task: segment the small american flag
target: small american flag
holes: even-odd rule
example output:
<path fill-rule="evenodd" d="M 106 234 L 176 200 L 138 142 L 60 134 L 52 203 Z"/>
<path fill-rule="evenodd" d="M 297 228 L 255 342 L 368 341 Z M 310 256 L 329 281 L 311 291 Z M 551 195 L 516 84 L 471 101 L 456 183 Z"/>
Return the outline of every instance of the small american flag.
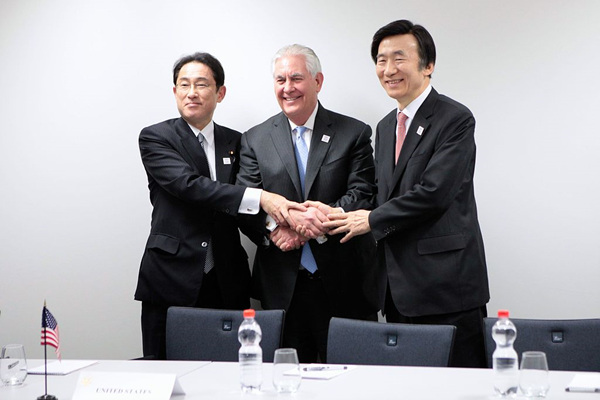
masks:
<path fill-rule="evenodd" d="M 59 338 L 59 332 L 58 325 L 56 320 L 50 311 L 49 311 L 44 304 L 42 318 L 41 341 L 41 345 L 49 345 L 55 348 L 56 357 L 60 360 L 61 358 Z"/>

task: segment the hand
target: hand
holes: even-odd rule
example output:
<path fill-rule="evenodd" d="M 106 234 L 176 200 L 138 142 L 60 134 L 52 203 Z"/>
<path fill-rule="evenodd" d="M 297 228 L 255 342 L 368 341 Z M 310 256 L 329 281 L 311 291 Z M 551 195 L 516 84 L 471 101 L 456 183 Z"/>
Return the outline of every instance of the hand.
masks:
<path fill-rule="evenodd" d="M 361 235 L 370 232 L 371 230 L 368 219 L 371 211 L 365 210 L 357 210 L 352 212 L 331 214 L 328 216 L 329 222 L 324 223 L 323 226 L 327 229 L 329 229 L 329 235 L 344 233 L 347 233 L 340 241 L 340 243 L 344 243 L 350 240 L 352 237 Z"/>
<path fill-rule="evenodd" d="M 343 212 L 343 208 L 335 208 L 321 202 L 317 201 L 312 201 L 310 200 L 305 202 L 301 204 L 305 206 L 308 208 L 308 207 L 312 207 L 316 208 L 327 217 L 330 214 Z"/>
<path fill-rule="evenodd" d="M 327 231 L 322 224 L 329 219 L 318 209 L 314 207 L 309 207 L 306 211 L 302 212 L 295 210 L 290 210 L 290 217 L 296 222 L 295 231 L 304 236 L 313 239 L 323 235 L 328 232 Z"/>
<path fill-rule="evenodd" d="M 263 210 L 273 218 L 278 225 L 283 226 L 291 226 L 295 229 L 296 224 L 294 220 L 290 217 L 289 212 L 291 209 L 302 211 L 306 211 L 306 207 L 298 203 L 292 201 L 288 201 L 287 199 L 280 195 L 263 190 L 260 199 L 260 205 Z"/>
<path fill-rule="evenodd" d="M 280 250 L 285 252 L 291 250 L 298 249 L 305 244 L 308 239 L 295 232 L 292 228 L 280 226 L 270 234 L 270 239 Z"/>

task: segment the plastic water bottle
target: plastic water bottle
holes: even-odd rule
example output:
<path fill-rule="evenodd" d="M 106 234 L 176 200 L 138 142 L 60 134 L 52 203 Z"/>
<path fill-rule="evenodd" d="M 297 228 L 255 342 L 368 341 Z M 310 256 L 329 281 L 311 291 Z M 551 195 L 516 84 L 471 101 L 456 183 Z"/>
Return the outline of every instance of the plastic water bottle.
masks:
<path fill-rule="evenodd" d="M 244 320 L 240 326 L 238 332 L 238 339 L 241 344 L 239 352 L 240 378 L 241 388 L 243 392 L 256 392 L 260 391 L 262 380 L 262 351 L 260 344 L 262 333 L 261 329 L 255 318 L 255 310 L 248 309 L 243 311 Z"/>
<path fill-rule="evenodd" d="M 519 378 L 518 373 L 518 356 L 513 346 L 517 334 L 515 325 L 509 319 L 509 311 L 505 310 L 498 310 L 498 321 L 492 326 L 492 336 L 497 345 L 493 355 L 494 389 L 497 395 L 504 397 L 512 397 L 516 396 Z"/>

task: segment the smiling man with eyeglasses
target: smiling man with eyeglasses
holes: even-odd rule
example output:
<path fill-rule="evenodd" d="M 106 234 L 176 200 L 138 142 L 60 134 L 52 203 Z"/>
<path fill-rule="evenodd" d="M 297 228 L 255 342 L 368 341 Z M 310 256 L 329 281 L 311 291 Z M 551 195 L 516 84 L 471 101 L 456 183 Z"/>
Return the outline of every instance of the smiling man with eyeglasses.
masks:
<path fill-rule="evenodd" d="M 278 222 L 286 217 L 288 207 L 298 207 L 280 196 L 264 191 L 234 185 L 239 161 L 240 133 L 215 123 L 212 118 L 217 105 L 224 99 L 226 92 L 223 67 L 217 59 L 208 53 L 196 53 L 178 59 L 173 69 L 173 91 L 181 118 L 172 119 L 144 128 L 139 135 L 139 145 L 143 164 L 147 174 L 151 202 L 153 206 L 151 228 L 141 263 L 135 299 L 142 302 L 142 332 L 144 356 L 163 360 L 166 356 L 165 331 L 168 306 L 185 306 L 230 309 L 243 309 L 250 307 L 249 296 L 250 274 L 246 253 L 241 244 L 236 218 L 238 214 L 256 214 L 261 207 Z"/>

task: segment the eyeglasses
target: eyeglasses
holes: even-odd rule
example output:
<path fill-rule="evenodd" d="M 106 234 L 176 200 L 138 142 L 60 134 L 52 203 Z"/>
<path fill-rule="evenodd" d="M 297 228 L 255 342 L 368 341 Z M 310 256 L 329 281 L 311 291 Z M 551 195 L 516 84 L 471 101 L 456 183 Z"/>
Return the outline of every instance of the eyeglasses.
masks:
<path fill-rule="evenodd" d="M 186 82 L 183 82 L 176 84 L 176 90 L 181 93 L 188 93 L 190 89 L 195 92 L 199 92 L 204 90 L 210 87 L 210 84 L 205 82 L 191 83 Z"/>

